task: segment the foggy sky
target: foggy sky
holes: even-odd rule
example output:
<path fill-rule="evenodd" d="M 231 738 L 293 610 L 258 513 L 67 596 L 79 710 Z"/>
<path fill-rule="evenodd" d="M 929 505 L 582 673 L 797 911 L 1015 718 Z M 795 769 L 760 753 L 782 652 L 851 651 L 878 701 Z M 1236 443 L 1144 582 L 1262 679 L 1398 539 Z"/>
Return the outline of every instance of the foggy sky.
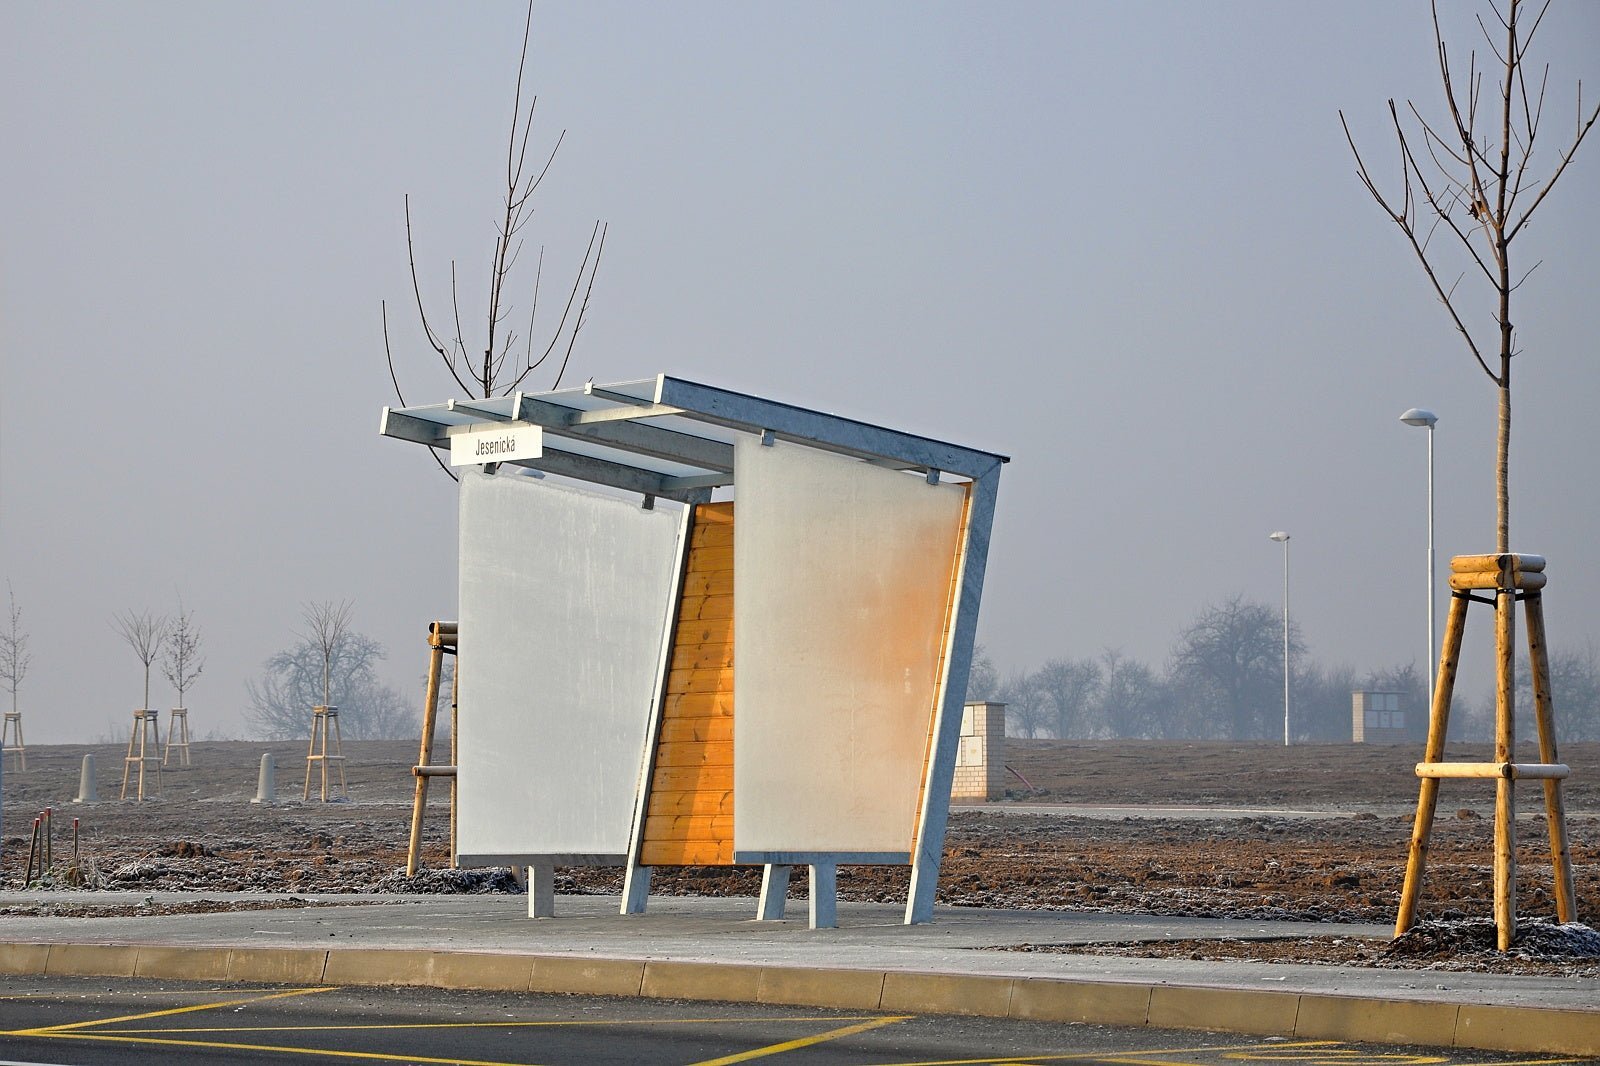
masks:
<path fill-rule="evenodd" d="M 1289 530 L 1292 610 L 1313 659 L 1363 670 L 1425 660 L 1425 434 L 1396 420 L 1411 405 L 1436 410 L 1439 558 L 1493 550 L 1494 390 L 1453 332 L 1409 251 L 1357 182 L 1336 114 L 1342 106 L 1382 180 L 1397 174 L 1384 101 L 1392 96 L 1441 113 L 1425 4 L 541 4 L 530 65 L 542 146 L 568 130 L 529 233 L 555 279 L 567 277 L 596 218 L 611 230 L 570 384 L 673 374 L 1008 454 L 979 635 L 1004 671 L 1115 647 L 1160 669 L 1178 631 L 1204 605 L 1235 594 L 1277 605 L 1283 556 L 1267 533 Z M 355 626 L 389 647 L 384 678 L 420 700 L 426 622 L 455 616 L 455 489 L 417 446 L 378 437 L 379 407 L 391 402 L 378 311 L 385 299 L 410 403 L 440 402 L 458 393 L 428 360 L 411 305 L 401 200 L 409 192 L 425 293 L 442 301 L 455 257 L 470 330 L 481 316 L 523 13 L 516 4 L 22 5 L 0 10 L 0 577 L 12 583 L 36 656 L 21 699 L 34 744 L 123 736 L 141 691 L 140 665 L 110 626 L 116 611 L 190 607 L 205 634 L 208 667 L 187 698 L 196 735 L 241 733 L 245 679 L 294 638 L 306 600 L 353 599 Z M 1536 271 L 1513 309 L 1522 348 L 1514 383 L 1512 547 L 1549 556 L 1548 627 L 1556 649 L 1599 640 L 1595 298 L 1600 270 L 1600 142 L 1589 144 L 1515 249 Z M 1571 137 L 1575 79 L 1600 92 L 1600 5 L 1561 3 L 1540 34 L 1552 70 L 1548 145 Z M 1475 697 L 1486 673 L 1469 659 L 1463 678 Z"/>

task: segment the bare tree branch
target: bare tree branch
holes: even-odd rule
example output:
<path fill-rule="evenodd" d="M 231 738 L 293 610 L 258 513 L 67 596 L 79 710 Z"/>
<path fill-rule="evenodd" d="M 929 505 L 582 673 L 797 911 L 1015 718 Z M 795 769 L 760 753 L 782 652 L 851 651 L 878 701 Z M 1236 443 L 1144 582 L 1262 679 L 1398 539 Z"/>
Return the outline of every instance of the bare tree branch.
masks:
<path fill-rule="evenodd" d="M 431 325 L 420 289 L 408 196 L 405 205 L 407 252 L 415 303 L 425 340 L 451 376 L 455 386 L 470 397 L 488 398 L 515 390 L 559 349 L 563 353 L 552 387 L 558 387 L 575 351 L 578 337 L 585 325 L 603 250 L 606 227 L 596 220 L 559 318 L 547 332 L 539 321 L 545 257 L 542 245 L 534 271 L 525 338 L 509 325 L 513 320 L 512 288 L 524 243 L 521 233 L 534 221 L 534 196 L 550 171 L 565 139 L 565 130 L 559 132 L 535 173 L 528 173 L 539 97 L 525 95 L 533 10 L 529 2 L 512 96 L 512 112 L 505 149 L 505 186 L 488 261 L 488 291 L 483 313 L 483 344 L 469 348 L 459 281 L 453 260 L 451 265 L 450 300 L 456 335 L 448 345 Z M 385 355 L 397 396 L 404 404 L 384 307 Z M 435 460 L 448 474 L 449 468 L 434 455 Z"/>
<path fill-rule="evenodd" d="M 144 701 L 140 708 L 144 710 L 149 710 L 149 689 L 150 667 L 160 652 L 166 639 L 168 622 L 164 616 L 154 615 L 147 611 L 137 613 L 130 610 L 114 617 L 114 627 L 137 656 L 144 669 Z"/>

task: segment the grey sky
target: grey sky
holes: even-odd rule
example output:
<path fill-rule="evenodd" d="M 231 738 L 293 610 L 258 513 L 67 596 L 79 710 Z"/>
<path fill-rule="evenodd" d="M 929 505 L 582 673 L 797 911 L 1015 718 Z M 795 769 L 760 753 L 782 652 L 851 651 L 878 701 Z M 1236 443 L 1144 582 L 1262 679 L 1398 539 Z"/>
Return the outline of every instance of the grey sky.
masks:
<path fill-rule="evenodd" d="M 557 277 L 574 267 L 594 218 L 611 230 L 574 379 L 623 380 L 667 372 L 1008 453 L 980 636 L 1005 670 L 1113 647 L 1160 667 L 1178 630 L 1204 604 L 1235 593 L 1276 604 L 1282 558 L 1268 531 L 1290 530 L 1294 613 L 1315 659 L 1368 669 L 1424 658 L 1424 434 L 1395 421 L 1411 405 L 1437 410 L 1439 556 L 1493 550 L 1493 391 L 1429 296 L 1420 270 L 1356 181 L 1335 113 L 1343 106 L 1383 177 L 1394 173 L 1384 100 L 1409 97 L 1438 114 L 1426 5 L 1382 3 L 541 5 L 529 72 L 546 140 L 569 129 L 533 226 Z M 387 679 L 420 697 L 425 623 L 454 615 L 454 487 L 416 447 L 377 437 L 378 408 L 391 401 L 377 314 L 385 298 L 413 404 L 455 394 L 425 358 L 409 302 L 401 197 L 410 193 L 426 290 L 442 297 L 454 255 L 472 316 L 481 304 L 522 14 L 518 4 L 9 5 L 0 21 L 0 575 L 13 582 L 37 655 L 22 695 L 34 743 L 123 734 L 140 690 L 140 666 L 109 625 L 114 611 L 189 605 L 205 631 L 209 666 L 188 697 L 196 733 L 240 731 L 245 679 L 291 640 L 306 599 L 354 599 L 356 627 L 388 645 Z M 1599 640 L 1595 298 L 1600 269 L 1600 143 L 1590 144 L 1517 248 L 1542 265 L 1520 297 L 1513 482 L 1513 546 L 1550 556 L 1549 629 L 1557 648 Z M 1574 79 L 1600 93 L 1600 5 L 1560 3 L 1541 35 L 1553 71 L 1549 143 L 1570 136 Z"/>

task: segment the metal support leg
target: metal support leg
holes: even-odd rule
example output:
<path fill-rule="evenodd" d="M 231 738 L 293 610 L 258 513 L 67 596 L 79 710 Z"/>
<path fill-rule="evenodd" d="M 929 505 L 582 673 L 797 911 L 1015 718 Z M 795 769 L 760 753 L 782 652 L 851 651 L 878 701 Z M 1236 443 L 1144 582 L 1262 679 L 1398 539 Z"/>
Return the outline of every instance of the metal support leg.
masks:
<path fill-rule="evenodd" d="M 534 861 L 527 866 L 528 884 L 529 918 L 550 918 L 555 916 L 554 889 L 554 865 L 547 861 Z"/>
<path fill-rule="evenodd" d="M 653 867 L 631 864 L 626 868 L 621 914 L 642 914 L 646 912 L 652 871 Z"/>
<path fill-rule="evenodd" d="M 758 921 L 778 921 L 784 918 L 787 893 L 792 869 L 789 865 L 768 864 L 764 868 L 758 911 Z"/>
<path fill-rule="evenodd" d="M 810 918 L 810 929 L 837 928 L 837 866 L 833 863 L 815 863 L 810 866 L 809 906 Z"/>

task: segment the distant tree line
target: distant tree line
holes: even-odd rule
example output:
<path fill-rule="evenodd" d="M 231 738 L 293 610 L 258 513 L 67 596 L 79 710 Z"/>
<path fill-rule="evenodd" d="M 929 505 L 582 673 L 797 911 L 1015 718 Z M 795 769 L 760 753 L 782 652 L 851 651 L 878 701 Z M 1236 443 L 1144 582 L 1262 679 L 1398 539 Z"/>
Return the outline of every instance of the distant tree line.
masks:
<path fill-rule="evenodd" d="M 381 643 L 350 628 L 352 605 L 348 602 L 311 602 L 302 606 L 304 627 L 296 644 L 271 656 L 263 665 L 263 677 L 246 683 L 249 706 L 245 714 L 254 735 L 270 740 L 297 739 L 310 736 L 312 707 L 327 706 L 338 708 L 342 739 L 388 739 L 420 735 L 419 711 L 395 689 L 379 681 L 376 665 L 387 656 Z"/>
<path fill-rule="evenodd" d="M 977 649 L 967 691 L 968 699 L 1005 702 L 1008 735 L 1029 738 L 1282 740 L 1284 682 L 1282 617 L 1277 609 L 1236 596 L 1205 607 L 1179 634 L 1161 671 L 1111 648 L 1088 657 L 1053 657 L 1035 670 L 1002 675 L 985 649 Z M 1353 691 L 1399 692 L 1410 734 L 1419 740 L 1425 735 L 1428 711 L 1425 673 L 1413 662 L 1362 671 L 1346 665 L 1328 666 L 1311 659 L 1295 625 L 1290 626 L 1290 731 L 1294 742 L 1335 742 L 1351 740 Z M 1551 652 L 1552 685 L 1559 737 L 1564 740 L 1600 740 L 1600 656 L 1592 648 Z M 1457 686 L 1450 731 L 1452 740 L 1485 740 L 1493 737 L 1493 694 L 1481 702 L 1467 699 Z M 1516 705 L 1531 737 L 1532 685 L 1523 666 Z"/>

